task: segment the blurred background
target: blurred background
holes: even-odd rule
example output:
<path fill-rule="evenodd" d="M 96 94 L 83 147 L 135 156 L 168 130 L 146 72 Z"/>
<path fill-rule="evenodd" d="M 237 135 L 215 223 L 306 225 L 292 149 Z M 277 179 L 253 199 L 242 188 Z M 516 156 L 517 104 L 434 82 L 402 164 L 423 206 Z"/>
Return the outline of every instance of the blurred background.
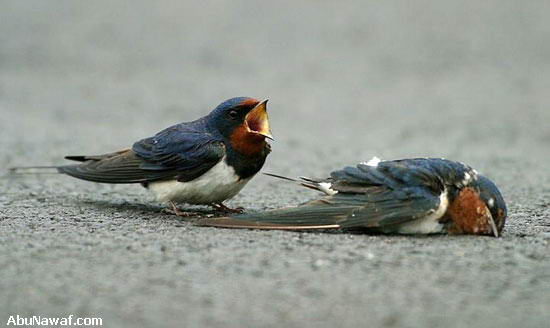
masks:
<path fill-rule="evenodd" d="M 490 176 L 502 189 L 511 207 L 508 252 L 515 252 L 517 247 L 538 247 L 533 256 L 537 260 L 548 234 L 550 135 L 550 1 L 180 1 L 0 1 L 0 167 L 61 164 L 66 154 L 94 154 L 118 150 L 173 124 L 202 117 L 223 100 L 239 95 L 270 99 L 268 106 L 275 142 L 264 171 L 288 175 L 324 176 L 330 170 L 378 156 L 383 159 L 432 156 L 464 161 Z M 527 255 L 510 260 L 527 271 L 507 280 L 510 268 L 499 262 L 486 268 L 481 250 L 490 249 L 493 260 L 505 259 L 497 243 L 457 239 L 441 244 L 452 249 L 437 256 L 453 268 L 487 278 L 453 285 L 444 279 L 435 287 L 413 281 L 440 268 L 438 262 L 426 266 L 404 260 L 400 254 L 420 245 L 420 256 L 438 254 L 419 239 L 368 240 L 388 257 L 379 264 L 384 277 L 367 283 L 352 253 L 333 252 L 324 248 L 337 243 L 367 257 L 345 236 L 303 235 L 312 242 L 309 247 L 294 246 L 285 234 L 194 230 L 186 235 L 171 226 L 175 221 L 123 207 L 107 213 L 98 203 L 148 203 L 141 188 L 92 184 L 46 175 L 9 184 L 1 180 L 0 202 L 5 205 L 2 261 L 10 264 L 0 284 L 11 296 L 2 299 L 5 311 L 57 313 L 64 308 L 93 315 L 101 314 L 117 325 L 177 323 L 187 305 L 184 324 L 223 325 L 222 317 L 234 324 L 267 323 L 301 327 L 305 324 L 357 324 L 365 314 L 373 324 L 391 326 L 411 320 L 425 326 L 452 325 L 457 323 L 445 309 L 456 308 L 485 326 L 530 323 L 541 326 L 544 303 L 544 267 Z M 255 210 L 292 204 L 314 196 L 259 176 L 231 204 Z M 179 279 L 200 276 L 215 267 L 217 273 L 203 275 L 220 283 L 189 282 L 201 303 L 186 299 Z M 156 252 L 159 239 L 181 253 L 164 255 L 154 269 L 141 262 Z M 211 233 L 231 244 L 237 255 L 205 252 L 193 258 L 188 248 L 207 249 L 227 247 L 212 241 Z M 457 264 L 446 255 L 464 251 L 478 252 L 475 261 Z M 26 243 L 36 243 L 36 229 L 48 257 L 20 247 Z M 125 248 L 127 238 L 151 238 L 134 245 L 134 261 Z M 247 254 L 250 263 L 241 259 L 248 240 L 265 239 Z M 318 273 L 316 254 L 326 262 L 343 264 Z M 291 264 L 270 258 L 273 249 L 285 250 Z M 89 227 L 106 233 L 86 247 Z M 134 236 L 144 222 L 143 214 L 156 221 L 142 235 Z M 295 285 L 270 285 L 275 279 L 290 276 Z M 142 290 L 151 275 L 164 285 Z M 82 227 L 67 223 L 69 217 L 80 217 L 89 225 Z M 408 298 L 392 290 L 396 286 L 416 293 Z M 171 261 L 188 263 L 185 270 L 175 272 Z M 245 289 L 234 284 L 244 274 L 248 279 Z M 354 301 L 348 306 L 333 304 L 345 297 Z M 525 235 L 536 236 L 535 241 L 520 242 Z M 115 226 L 97 225 L 100 217 Z M 246 271 L 257 264 L 260 275 Z M 341 286 L 345 292 L 331 292 L 333 286 Z M 398 311 L 405 308 L 412 311 L 411 317 Z M 275 269 L 261 263 L 273 260 Z M 314 264 L 300 264 L 304 256 Z M 159 297 L 163 302 L 152 301 L 148 295 Z M 46 201 L 32 203 L 37 195 Z M 401 246 L 385 247 L 397 240 Z M 498 294 L 504 288 L 513 294 Z M 108 310 L 120 305 L 121 311 Z"/>
<path fill-rule="evenodd" d="M 414 3 L 365 1 L 287 1 L 267 2 L 245 1 L 101 1 L 85 2 L 63 1 L 2 1 L 0 44 L 0 108 L 3 113 L 2 134 L 15 134 L 23 130 L 17 141 L 43 148 L 35 154 L 42 161 L 54 161 L 67 152 L 79 151 L 101 152 L 126 146 L 169 125 L 204 115 L 224 99 L 241 95 L 270 99 L 272 126 L 277 139 L 270 162 L 281 162 L 291 158 L 292 153 L 277 151 L 287 144 L 293 153 L 308 152 L 304 166 L 323 158 L 328 167 L 372 157 L 437 156 L 470 159 L 469 142 L 475 140 L 484 145 L 482 157 L 512 157 L 524 147 L 539 143 L 550 144 L 549 75 L 550 52 L 548 15 L 550 4 L 545 1 L 486 1 L 482 2 L 420 1 Z M 44 140 L 63 147 L 48 150 L 41 146 Z M 51 122 L 54 131 L 40 129 L 41 122 Z M 326 147 L 316 147 L 321 138 Z"/>

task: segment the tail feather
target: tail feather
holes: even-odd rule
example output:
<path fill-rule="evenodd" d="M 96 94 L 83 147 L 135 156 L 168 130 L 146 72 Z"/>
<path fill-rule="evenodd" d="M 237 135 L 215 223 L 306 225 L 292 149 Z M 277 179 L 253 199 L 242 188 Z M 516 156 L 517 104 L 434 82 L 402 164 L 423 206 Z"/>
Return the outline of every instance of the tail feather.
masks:
<path fill-rule="evenodd" d="M 287 177 L 275 174 L 269 173 L 262 173 L 265 175 L 292 182 L 298 183 L 300 185 L 304 187 L 325 193 L 327 193 L 326 191 L 320 184 L 322 181 L 322 179 L 314 179 L 302 176 L 297 179 Z"/>
<path fill-rule="evenodd" d="M 58 172 L 47 172 L 49 173 L 67 173 L 65 167 L 72 167 L 73 165 L 67 166 L 27 166 L 7 168 L 10 174 L 45 174 L 46 172 L 35 172 L 31 170 L 37 170 L 54 169 Z M 104 159 L 108 159 L 122 154 L 128 153 L 130 149 L 125 149 L 123 150 L 106 154 L 90 156 L 77 155 L 65 156 L 65 159 L 80 162 L 95 161 L 99 161 Z M 25 172 L 29 170 L 31 172 Z"/>
<path fill-rule="evenodd" d="M 57 166 L 26 166 L 22 167 L 14 167 L 8 168 L 8 173 L 11 174 L 15 175 L 34 174 L 55 174 L 60 173 L 59 171 L 59 167 Z M 55 170 L 57 171 L 46 172 L 43 170 Z"/>
<path fill-rule="evenodd" d="M 80 162 L 84 162 L 90 159 L 89 158 L 88 156 L 66 156 L 64 157 L 66 160 L 70 160 Z"/>
<path fill-rule="evenodd" d="M 270 173 L 265 173 L 265 172 L 262 174 L 269 176 L 285 180 L 295 182 L 300 182 L 296 179 L 295 179 L 279 175 Z"/>
<path fill-rule="evenodd" d="M 103 183 L 140 183 L 174 177 L 177 173 L 172 170 L 158 171 L 150 171 L 140 168 L 143 161 L 139 158 L 130 150 L 123 150 L 116 152 L 102 155 L 86 156 L 67 156 L 66 159 L 77 161 L 78 163 L 69 165 L 53 166 L 39 166 L 17 167 L 9 169 L 11 174 L 31 174 L 60 173 L 84 180 Z M 57 172 L 45 172 L 46 169 L 53 170 Z"/>

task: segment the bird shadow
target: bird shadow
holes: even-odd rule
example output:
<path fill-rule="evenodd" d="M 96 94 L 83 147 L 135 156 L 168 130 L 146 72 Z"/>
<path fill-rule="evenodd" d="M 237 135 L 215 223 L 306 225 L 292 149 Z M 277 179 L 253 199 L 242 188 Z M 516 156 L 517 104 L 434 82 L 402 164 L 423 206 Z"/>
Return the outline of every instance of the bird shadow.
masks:
<path fill-rule="evenodd" d="M 198 227 L 207 228 L 212 228 L 228 230 L 236 230 L 232 228 L 214 227 L 200 224 L 200 220 L 206 218 L 229 217 L 233 214 L 220 211 L 212 210 L 205 206 L 200 206 L 178 207 L 183 212 L 195 214 L 183 217 L 165 211 L 168 207 L 161 204 L 147 203 L 138 203 L 126 201 L 114 201 L 100 200 L 82 199 L 76 202 L 81 205 L 90 205 L 98 209 L 115 211 L 120 213 L 125 212 L 129 212 L 138 216 L 145 214 L 148 216 L 155 216 L 159 215 L 179 221 L 184 220 Z M 392 233 L 385 233 L 369 229 L 333 229 L 305 230 L 295 229 L 297 230 L 289 230 L 286 232 L 312 234 L 332 234 L 339 235 L 343 234 L 352 235 L 363 235 L 396 238 L 423 239 L 440 239 L 449 238 L 450 236 L 445 234 L 407 235 Z M 476 236 L 463 235 L 459 236 L 455 234 L 454 238 L 460 237 L 467 238 L 471 238 Z M 263 229 L 244 229 L 247 230 L 266 231 Z M 149 217 L 143 217 L 144 220 L 149 220 Z"/>
<path fill-rule="evenodd" d="M 194 219 L 198 219 L 208 217 L 213 217 L 226 216 L 227 213 L 211 210 L 206 207 L 195 206 L 187 207 L 177 207 L 181 211 L 190 214 L 189 216 L 182 217 L 169 212 L 169 207 L 161 204 L 155 204 L 137 203 L 126 201 L 89 200 L 79 200 L 77 204 L 92 206 L 95 208 L 103 210 L 109 210 L 119 212 L 131 212 L 134 214 L 160 215 L 177 218 Z"/>

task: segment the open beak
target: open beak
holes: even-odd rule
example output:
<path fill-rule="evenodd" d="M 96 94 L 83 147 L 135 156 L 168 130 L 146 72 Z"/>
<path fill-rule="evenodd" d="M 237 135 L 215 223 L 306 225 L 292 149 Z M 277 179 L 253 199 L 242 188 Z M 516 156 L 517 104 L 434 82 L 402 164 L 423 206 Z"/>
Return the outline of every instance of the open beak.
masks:
<path fill-rule="evenodd" d="M 249 132 L 261 135 L 272 140 L 274 140 L 270 130 L 268 119 L 268 115 L 266 110 L 266 106 L 268 99 L 261 102 L 252 109 L 245 117 L 245 122 L 248 128 Z"/>

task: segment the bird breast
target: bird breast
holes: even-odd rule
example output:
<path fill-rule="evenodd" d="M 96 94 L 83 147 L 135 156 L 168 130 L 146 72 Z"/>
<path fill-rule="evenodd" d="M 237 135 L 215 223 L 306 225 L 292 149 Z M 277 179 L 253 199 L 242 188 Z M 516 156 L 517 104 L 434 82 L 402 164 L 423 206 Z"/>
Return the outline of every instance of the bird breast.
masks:
<path fill-rule="evenodd" d="M 213 203 L 220 203 L 235 196 L 245 185 L 251 178 L 244 179 L 240 179 L 233 168 L 227 164 L 224 157 L 222 160 L 203 175 L 191 181 L 181 182 L 174 180 L 155 182 L 149 184 L 149 189 L 156 195 L 158 202 L 163 202 L 172 201 L 178 203 L 184 203 L 201 205 L 209 205 Z"/>

